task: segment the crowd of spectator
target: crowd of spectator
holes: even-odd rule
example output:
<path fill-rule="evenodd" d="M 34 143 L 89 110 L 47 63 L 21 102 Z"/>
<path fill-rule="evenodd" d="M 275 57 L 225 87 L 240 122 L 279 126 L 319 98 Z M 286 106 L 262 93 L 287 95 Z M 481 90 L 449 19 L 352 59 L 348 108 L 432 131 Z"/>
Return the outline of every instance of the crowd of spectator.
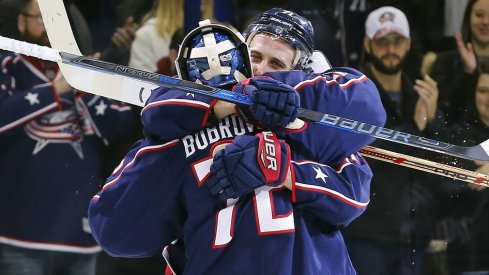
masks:
<path fill-rule="evenodd" d="M 253 16 L 271 7 L 280 7 L 294 11 L 310 19 L 314 26 L 316 49 L 322 51 L 334 67 L 348 66 L 359 69 L 373 80 L 379 90 L 387 115 L 386 127 L 458 145 L 472 146 L 489 139 L 489 0 L 411 0 L 407 1 L 357 0 L 277 0 L 273 1 L 233 0 L 231 5 L 221 5 L 219 0 L 186 0 L 64 0 L 82 53 L 89 55 L 100 52 L 100 59 L 152 72 L 176 75 L 174 64 L 180 42 L 188 25 L 194 24 L 189 18 L 207 18 L 242 29 Z M 489 191 L 479 187 L 369 159 L 374 174 L 370 205 L 362 216 L 344 229 L 345 238 L 353 263 L 359 274 L 463 274 L 470 271 L 489 272 L 489 222 L 485 217 L 489 211 Z M 21 171 L 10 155 L 24 155 L 24 170 L 48 164 L 39 161 L 43 153 L 50 154 L 50 162 L 59 165 L 48 168 L 73 177 L 78 173 L 86 173 L 88 183 L 98 188 L 133 141 L 140 137 L 141 125 L 126 121 L 139 121 L 140 109 L 73 92 L 56 68 L 31 59 L 20 62 L 18 57 L 2 52 L 2 70 L 0 98 L 0 147 L 11 150 L 0 150 L 0 195 L 33 197 L 37 189 L 25 187 L 19 194 L 13 187 L 27 182 L 6 172 Z M 8 254 L 12 258 L 17 248 L 50 252 L 57 251 L 84 254 L 88 251 L 59 249 L 48 246 L 27 246 L 23 243 L 42 241 L 63 242 L 67 240 L 31 238 L 22 226 L 58 232 L 57 223 L 47 224 L 31 220 L 23 224 L 21 213 L 27 205 L 44 211 L 43 201 L 9 205 L 0 200 L 0 214 L 6 216 L 13 210 L 17 219 L 8 224 L 16 227 L 0 226 L 0 275 Z M 0 35 L 41 44 L 45 35 L 36 0 L 0 0 Z M 96 250 L 89 250 L 98 255 L 95 274 L 162 274 L 165 264 L 161 256 L 145 259 L 116 259 Z M 378 147 L 430 159 L 489 174 L 489 163 L 467 161 L 397 146 L 384 140 L 373 144 Z M 40 137 L 37 133 L 49 125 L 64 122 L 72 135 L 65 144 Z M 80 201 L 79 207 L 86 205 L 94 192 L 75 188 L 76 194 L 69 194 L 59 204 L 72 200 Z M 20 65 L 30 63 L 37 68 L 25 85 L 15 81 Z M 383 20 L 389 20 L 398 28 L 381 36 L 368 32 Z M 31 183 L 39 188 L 40 183 L 66 180 L 42 173 Z M 47 153 L 50 147 L 72 145 L 53 151 L 74 153 L 69 160 L 58 154 Z M 107 123 L 100 119 L 98 106 L 110 105 L 105 117 L 114 120 Z M 80 142 L 90 143 L 92 151 L 79 150 Z M 118 116 L 124 116 L 124 130 L 117 129 Z M 22 146 L 32 143 L 33 148 L 13 151 L 23 141 Z M 50 98 L 32 97 L 36 93 L 50 93 Z M 12 101 L 12 90 L 19 91 L 19 100 Z M 189 2 L 199 5 L 198 16 L 190 6 Z M 22 232 L 21 236 L 5 236 L 15 231 Z M 85 164 L 91 159 L 97 159 L 89 168 Z M 27 110 L 14 116 L 21 107 Z M 59 112 L 45 113 L 59 107 Z M 27 64 L 22 70 L 33 70 Z M 76 187 L 83 183 L 69 182 Z M 84 242 L 72 245 L 90 245 Z"/>

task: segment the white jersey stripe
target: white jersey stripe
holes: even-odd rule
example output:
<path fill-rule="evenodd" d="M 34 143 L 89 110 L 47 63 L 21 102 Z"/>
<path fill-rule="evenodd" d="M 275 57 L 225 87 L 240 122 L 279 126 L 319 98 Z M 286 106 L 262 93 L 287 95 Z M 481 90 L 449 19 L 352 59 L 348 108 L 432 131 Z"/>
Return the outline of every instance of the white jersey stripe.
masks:
<path fill-rule="evenodd" d="M 28 115 L 15 121 L 0 128 L 0 134 L 18 126 L 19 125 L 24 123 L 53 109 L 57 107 L 57 103 L 53 103 L 35 112 L 31 113 Z"/>
<path fill-rule="evenodd" d="M 295 184 L 295 188 L 307 191 L 311 191 L 325 194 L 331 196 L 340 200 L 348 204 L 358 208 L 365 208 L 369 203 L 369 201 L 365 202 L 360 202 L 347 197 L 344 195 L 336 191 L 320 186 L 312 185 L 296 182 Z"/>
<path fill-rule="evenodd" d="M 9 238 L 8 237 L 0 236 L 0 243 L 30 249 L 47 250 L 51 251 L 68 252 L 86 254 L 91 254 L 100 252 L 103 250 L 98 246 L 93 246 L 83 247 L 70 245 L 66 244 L 48 243 L 41 243 L 21 240 Z"/>
<path fill-rule="evenodd" d="M 133 158 L 128 164 L 123 167 L 121 172 L 120 173 L 116 178 L 111 181 L 106 183 L 102 188 L 102 190 L 104 190 L 108 188 L 117 182 L 121 176 L 125 171 L 126 170 L 133 165 L 137 157 L 142 154 L 148 152 L 156 151 L 164 149 L 167 147 L 177 144 L 180 140 L 177 139 L 160 145 L 152 146 L 147 146 L 140 149 L 137 152 Z"/>
<path fill-rule="evenodd" d="M 198 101 L 182 99 L 168 99 L 166 100 L 156 101 L 149 104 L 145 106 L 141 112 L 143 112 L 150 108 L 155 107 L 159 105 L 167 104 L 184 105 L 202 107 L 203 107 L 209 110 L 210 106 L 209 104 Z"/>

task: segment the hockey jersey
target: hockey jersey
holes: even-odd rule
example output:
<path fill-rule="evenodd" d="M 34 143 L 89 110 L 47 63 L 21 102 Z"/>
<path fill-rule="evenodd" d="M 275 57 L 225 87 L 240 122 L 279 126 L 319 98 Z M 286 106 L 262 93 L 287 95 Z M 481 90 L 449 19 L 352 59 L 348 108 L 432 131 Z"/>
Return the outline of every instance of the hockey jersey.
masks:
<path fill-rule="evenodd" d="M 310 74 L 295 70 L 290 71 L 271 72 L 264 74 L 291 86 L 298 91 L 302 108 L 338 116 L 374 125 L 383 126 L 386 120 L 385 110 L 382 105 L 378 91 L 374 83 L 362 73 L 347 66 L 328 71 L 322 75 Z M 161 88 L 151 94 L 142 112 L 142 119 L 145 135 L 149 138 L 163 142 L 181 138 L 186 135 L 192 134 L 200 130 L 208 121 L 213 105 L 218 101 L 213 98 L 195 94 L 186 93 L 176 89 Z M 357 151 L 374 140 L 371 136 L 354 133 L 314 123 L 307 122 L 303 124 L 277 133 L 279 137 L 286 140 L 296 151 L 300 151 L 310 159 L 315 159 L 322 163 L 340 162 L 343 158 Z"/>
<path fill-rule="evenodd" d="M 304 144 L 298 148 L 292 146 L 294 178 L 294 188 L 264 186 L 245 196 L 223 202 L 211 195 L 203 185 L 209 176 L 213 149 L 220 144 L 230 142 L 235 136 L 255 133 L 258 129 L 231 115 L 212 125 L 208 125 L 208 117 L 214 103 L 212 99 L 175 90 L 161 89 L 153 93 L 142 113 L 147 138 L 136 143 L 107 181 L 103 188 L 91 201 L 89 211 L 90 224 L 95 238 L 105 251 L 114 256 L 131 257 L 146 257 L 159 252 L 174 239 L 184 239 L 187 261 L 184 272 L 188 274 L 354 274 L 339 228 L 345 226 L 362 213 L 369 202 L 371 171 L 361 156 L 353 152 L 369 143 L 371 139 L 363 136 L 352 142 L 342 141 L 343 135 L 336 130 L 314 133 L 325 129 L 312 127 L 312 123 L 290 132 L 280 132 L 281 137 L 290 143 Z M 312 99 L 301 101 L 303 107 L 325 112 L 322 107 L 336 96 L 350 109 L 353 101 L 367 114 L 378 114 L 369 123 L 382 125 L 385 118 L 375 87 L 358 72 L 354 75 L 344 72 L 339 75 L 311 76 L 296 72 L 283 72 L 281 76 L 293 83 L 301 95 Z M 362 97 L 361 88 L 352 95 L 348 91 L 357 84 L 364 89 L 365 100 L 356 100 Z M 338 115 L 344 110 L 330 102 L 329 111 Z M 334 149 L 318 144 L 336 142 Z M 168 119 L 164 114 L 172 115 L 174 121 Z M 331 99 L 322 93 L 331 92 Z M 346 76 L 351 79 L 344 82 L 341 78 Z M 367 96 L 373 96 L 368 102 Z"/>
<path fill-rule="evenodd" d="M 6 53 L 0 57 L 0 202 L 0 243 L 32 249 L 36 249 L 85 253 L 93 253 L 101 250 L 91 236 L 86 213 L 90 199 L 100 188 L 107 175 L 102 175 L 102 159 L 101 150 L 106 144 L 114 142 L 128 135 L 135 120 L 130 106 L 93 95 L 70 92 L 57 97 L 52 84 L 53 80 L 61 76 L 56 63 L 46 62 L 34 58 Z"/>

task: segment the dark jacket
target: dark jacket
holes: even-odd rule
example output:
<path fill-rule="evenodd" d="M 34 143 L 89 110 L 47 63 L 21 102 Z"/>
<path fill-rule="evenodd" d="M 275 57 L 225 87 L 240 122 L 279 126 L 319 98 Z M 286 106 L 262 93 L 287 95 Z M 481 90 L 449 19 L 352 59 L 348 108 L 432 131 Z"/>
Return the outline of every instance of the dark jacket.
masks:
<path fill-rule="evenodd" d="M 436 239 L 445 239 L 449 242 L 448 258 L 449 268 L 457 273 L 466 270 L 476 270 L 489 269 L 489 238 L 487 234 L 489 227 L 487 216 L 489 209 L 489 190 L 476 191 L 469 189 L 465 183 L 444 179 L 440 184 L 436 197 L 437 201 L 435 235 Z M 477 114 L 474 110 L 473 104 L 469 104 L 466 111 L 459 120 L 450 127 L 445 127 L 439 124 L 429 125 L 427 135 L 436 137 L 440 140 L 462 146 L 474 146 L 483 142 L 489 138 L 489 127 L 480 121 Z M 473 161 L 447 156 L 440 155 L 436 161 L 446 163 L 470 170 L 474 170 L 478 167 Z"/>
<path fill-rule="evenodd" d="M 460 119 L 461 117 L 466 111 L 469 104 L 468 99 L 474 99 L 474 86 L 476 74 L 469 74 L 465 73 L 462 60 L 458 50 L 454 50 L 438 54 L 437 58 L 431 70 L 430 76 L 437 82 L 439 91 L 439 106 L 441 110 L 445 115 L 448 122 L 454 122 Z"/>
<path fill-rule="evenodd" d="M 417 242 L 422 247 L 428 242 L 431 230 L 430 221 L 429 201 L 430 193 L 421 182 L 419 173 L 411 169 L 371 159 L 367 160 L 374 174 L 371 186 L 371 201 L 364 214 L 348 226 L 345 230 L 346 239 L 353 237 L 358 238 L 367 238 L 372 240 L 386 242 L 391 244 Z M 398 108 L 367 67 L 366 74 L 376 85 L 379 91 L 387 116 L 386 128 L 392 129 L 416 135 L 421 135 L 417 128 L 413 119 L 415 107 L 418 97 L 411 81 L 403 73 L 402 80 L 401 101 L 400 108 Z M 418 149 L 378 139 L 371 145 L 384 149 L 411 155 L 415 153 Z"/>

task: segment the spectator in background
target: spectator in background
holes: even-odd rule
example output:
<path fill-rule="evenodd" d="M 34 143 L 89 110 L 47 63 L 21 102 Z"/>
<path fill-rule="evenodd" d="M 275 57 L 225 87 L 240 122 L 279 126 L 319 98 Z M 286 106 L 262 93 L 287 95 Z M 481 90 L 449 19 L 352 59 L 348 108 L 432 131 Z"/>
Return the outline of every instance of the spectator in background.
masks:
<path fill-rule="evenodd" d="M 93 49 L 97 52 L 101 52 L 109 46 L 112 34 L 117 26 L 124 24 L 125 18 L 121 20 L 116 13 L 116 9 L 119 4 L 124 1 L 129 1 L 127 0 L 62 0 L 68 8 L 71 3 L 77 6 L 83 15 L 88 24 L 88 28 L 91 35 Z"/>
<path fill-rule="evenodd" d="M 97 96 L 74 91 L 62 76 L 56 63 L 49 62 L 18 54 L 8 53 L 0 57 L 0 144 L 0 261 L 0 273 L 24 275 L 79 274 L 87 275 L 94 274 L 97 254 L 100 250 L 92 237 L 86 218 L 89 199 L 99 188 L 104 179 L 102 148 L 109 144 L 117 143 L 131 132 L 134 119 L 129 106 Z M 49 43 L 37 0 L 23 0 L 16 20 L 21 40 L 45 46 Z"/>
<path fill-rule="evenodd" d="M 248 21 L 256 15 L 265 10 L 276 6 L 280 6 L 296 12 L 301 15 L 309 18 L 315 29 L 316 35 L 315 40 L 316 50 L 320 50 L 328 56 L 328 60 L 335 66 L 347 66 L 357 68 L 360 60 L 361 46 L 361 42 L 363 38 L 363 31 L 361 27 L 365 20 L 368 13 L 369 6 L 371 5 L 370 1 L 364 0 L 359 1 L 355 0 L 325 0 L 321 1 L 309 0 L 296 1 L 292 0 L 270 1 L 269 2 L 257 0 L 237 0 L 235 6 L 237 21 L 241 29 L 247 28 Z"/>
<path fill-rule="evenodd" d="M 178 29 L 183 28 L 183 0 L 158 0 L 157 5 L 152 8 L 145 16 L 142 21 L 141 26 L 136 32 L 136 37 L 131 47 L 129 66 L 151 72 L 157 72 L 156 61 L 164 56 L 168 56 L 169 52 L 169 46 L 172 34 Z"/>
<path fill-rule="evenodd" d="M 181 43 L 184 37 L 182 29 L 178 29 L 172 36 L 169 48 L 169 55 L 161 58 L 157 61 L 157 73 L 170 76 L 174 76 L 178 74 L 175 67 L 175 61 L 177 58 L 180 43 Z"/>
<path fill-rule="evenodd" d="M 141 28 L 136 31 L 136 37 L 132 45 L 130 55 L 129 66 L 135 68 L 151 72 L 157 72 L 157 61 L 164 57 L 169 55 L 169 51 L 171 40 L 171 36 L 179 29 L 183 29 L 183 0 L 158 0 L 157 5 L 144 17 Z M 212 14 L 213 0 L 201 1 L 202 18 L 212 18 Z"/>
<path fill-rule="evenodd" d="M 17 39 L 19 34 L 17 27 L 17 16 L 19 12 L 20 1 L 16 0 L 0 0 L 0 35 L 11 38 Z"/>
<path fill-rule="evenodd" d="M 415 0 L 410 1 L 394 0 L 325 0 L 321 1 L 313 0 L 304 0 L 300 1 L 292 0 L 283 0 L 270 2 L 266 2 L 258 0 L 236 0 L 236 14 L 239 26 L 246 26 L 246 20 L 252 16 L 269 7 L 280 6 L 296 12 L 301 15 L 310 18 L 316 33 L 315 41 L 316 49 L 321 51 L 327 55 L 330 62 L 333 66 L 347 66 L 355 68 L 361 68 L 365 62 L 365 54 L 363 51 L 362 42 L 364 38 L 364 24 L 369 12 L 379 7 L 388 5 L 393 6 L 405 12 L 411 10 L 412 4 Z M 420 77 L 419 69 L 422 58 L 422 52 L 423 48 L 418 38 L 411 42 L 411 49 L 409 52 L 408 62 L 404 63 L 403 70 L 413 79 Z M 432 6 L 430 2 L 424 1 L 421 8 L 417 8 L 416 11 L 425 10 L 427 6 Z M 417 30 L 411 29 L 411 36 L 416 37 Z M 416 20 L 421 20 L 416 16 Z M 429 26 L 424 26 L 425 30 Z"/>
<path fill-rule="evenodd" d="M 368 160 L 374 175 L 372 180 L 370 204 L 364 214 L 344 229 L 345 237 L 352 262 L 359 275 L 404 274 L 409 275 L 422 274 L 424 251 L 430 239 L 431 214 L 430 209 L 430 191 L 420 181 L 420 175 L 414 170 L 375 160 Z M 366 34 L 363 45 L 368 57 L 369 62 L 364 70 L 367 76 L 376 84 L 387 115 L 386 127 L 391 129 L 419 135 L 426 125 L 426 116 L 435 117 L 437 88 L 436 83 L 428 76 L 413 83 L 401 68 L 411 47 L 410 30 L 406 15 L 397 8 L 386 6 L 375 10 L 370 13 L 365 23 Z M 372 146 L 412 155 L 417 149 L 410 147 L 400 147 L 394 143 L 376 139 Z M 369 256 L 364 256 L 367 251 Z"/>
<path fill-rule="evenodd" d="M 123 65 L 128 65 L 129 61 L 130 52 L 131 46 L 135 38 L 136 29 L 140 26 L 134 21 L 134 16 L 128 16 L 124 24 L 120 27 L 116 28 L 115 32 L 111 35 L 111 42 L 107 48 L 102 52 L 101 59 L 106 61 Z"/>
<path fill-rule="evenodd" d="M 85 44 L 89 44 L 91 49 L 88 53 L 82 49 L 82 53 L 86 55 L 90 54 L 94 51 L 101 52 L 100 59 L 106 61 L 124 65 L 128 65 L 130 48 L 133 41 L 142 16 L 150 10 L 153 5 L 154 0 L 100 0 L 64 0 L 67 11 L 70 16 L 70 22 L 73 22 L 71 11 L 75 5 L 78 11 L 77 18 L 83 17 L 76 22 L 71 24 L 76 36 L 79 36 L 77 29 L 83 29 L 91 37 L 80 39 L 77 37 L 78 44 L 81 49 Z"/>
<path fill-rule="evenodd" d="M 158 2 L 154 0 L 122 0 L 116 7 L 117 21 L 118 25 L 122 25 L 126 21 L 128 17 L 133 17 L 134 22 L 141 22 L 143 18 Z"/>
<path fill-rule="evenodd" d="M 444 112 L 447 117 L 447 121 L 449 124 L 456 121 L 466 112 L 469 100 L 474 97 L 473 90 L 467 88 L 471 82 L 475 81 L 477 66 L 481 60 L 489 58 L 489 0 L 470 0 L 467 5 L 462 24 L 462 32 L 455 35 L 457 50 L 450 51 L 439 53 L 431 69 L 430 75 L 438 82 L 440 92 L 440 96 L 439 100 L 440 110 Z"/>
<path fill-rule="evenodd" d="M 445 179 L 440 185 L 436 201 L 439 206 L 436 226 L 435 237 L 448 243 L 448 248 L 446 252 L 446 263 L 450 274 L 466 274 L 462 272 L 478 271 L 482 274 L 489 274 L 489 239 L 487 234 L 489 227 L 487 216 L 489 209 L 489 190 L 477 185 L 467 185 Z M 473 146 L 481 143 L 489 138 L 489 63 L 485 61 L 480 61 L 473 80 L 466 89 L 471 91 L 472 97 L 467 100 L 467 109 L 457 121 L 451 122 L 451 126 L 447 128 L 445 124 L 429 123 L 425 132 L 430 137 L 435 137 L 443 141 L 464 146 Z M 442 155 L 438 161 L 448 163 L 457 163 L 457 166 L 467 169 L 489 174 L 489 163 L 464 160 Z"/>

